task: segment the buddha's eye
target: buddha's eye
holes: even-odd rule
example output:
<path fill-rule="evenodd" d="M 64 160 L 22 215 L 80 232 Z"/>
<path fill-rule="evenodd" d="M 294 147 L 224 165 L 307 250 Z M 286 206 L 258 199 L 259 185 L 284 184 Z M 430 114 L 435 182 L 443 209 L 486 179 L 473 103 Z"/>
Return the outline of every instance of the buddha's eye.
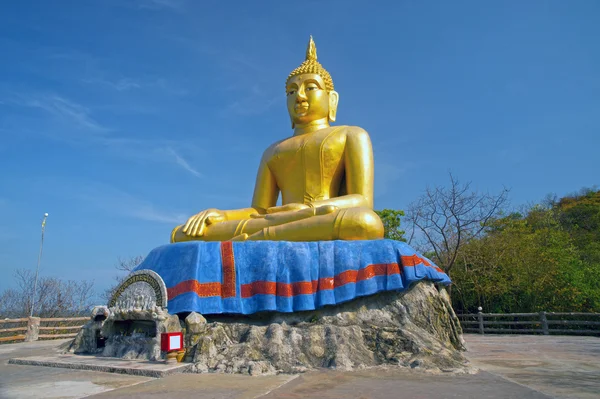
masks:
<path fill-rule="evenodd" d="M 289 95 L 293 95 L 295 92 L 295 90 L 289 90 L 287 94 Z"/>
<path fill-rule="evenodd" d="M 307 89 L 305 90 L 310 91 L 316 90 L 319 88 L 315 86 L 309 86 L 305 88 Z"/>

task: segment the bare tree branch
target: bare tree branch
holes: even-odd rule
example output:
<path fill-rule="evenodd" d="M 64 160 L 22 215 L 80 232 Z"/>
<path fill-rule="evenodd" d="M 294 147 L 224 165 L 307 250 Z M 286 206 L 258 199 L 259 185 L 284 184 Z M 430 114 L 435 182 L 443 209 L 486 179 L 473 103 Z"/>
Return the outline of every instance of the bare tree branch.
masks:
<path fill-rule="evenodd" d="M 35 300 L 34 315 L 42 317 L 61 317 L 81 314 L 87 312 L 92 304 L 91 302 L 94 294 L 92 281 L 67 281 L 52 277 L 40 277 L 38 281 L 38 287 Z M 35 274 L 32 270 L 24 269 L 17 269 L 15 275 L 17 288 L 4 290 L 0 295 L 0 317 L 21 317 L 29 315 L 32 297 Z"/>
<path fill-rule="evenodd" d="M 448 188 L 441 186 L 426 189 L 425 193 L 408 207 L 406 220 L 412 230 L 410 243 L 419 233 L 423 239 L 419 249 L 425 252 L 432 252 L 435 260 L 446 273 L 450 272 L 457 258 L 459 249 L 472 239 L 479 236 L 494 218 L 501 214 L 508 201 L 508 189 L 504 188 L 499 194 L 479 193 L 471 190 L 471 182 L 462 184 L 450 173 L 450 184 Z"/>
<path fill-rule="evenodd" d="M 144 260 L 144 256 L 136 256 L 124 259 L 119 257 L 115 266 L 116 269 L 120 272 L 126 272 L 124 273 L 120 273 L 115 276 L 115 284 L 109 288 L 102 294 L 102 298 L 107 302 L 110 300 L 119 284 L 124 280 L 126 276 L 136 268 Z"/>

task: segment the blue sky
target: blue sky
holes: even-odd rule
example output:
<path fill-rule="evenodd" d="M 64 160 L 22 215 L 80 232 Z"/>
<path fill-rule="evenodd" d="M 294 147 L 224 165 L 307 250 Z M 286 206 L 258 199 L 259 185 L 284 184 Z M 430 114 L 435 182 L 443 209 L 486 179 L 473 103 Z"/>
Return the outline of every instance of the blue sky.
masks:
<path fill-rule="evenodd" d="M 548 193 L 565 194 L 600 183 L 600 43 L 600 2 L 594 1 L 417 2 L 413 1 L 306 1 L 299 3 L 276 1 L 111 0 L 19 1 L 0 4 L 0 251 L 0 289 L 11 286 L 13 269 L 36 267 L 41 215 L 49 212 L 41 274 L 69 279 L 95 279 L 98 292 L 112 282 L 116 258 L 147 254 L 152 248 L 167 243 L 171 229 L 191 215 L 210 206 L 226 209 L 249 206 L 259 157 L 269 144 L 292 133 L 285 107 L 284 83 L 288 73 L 302 62 L 309 34 L 315 37 L 320 62 L 331 72 L 340 100 L 337 123 L 361 126 L 371 133 L 376 162 L 376 208 L 403 209 L 429 185 L 446 184 L 449 171 L 481 190 L 497 191 L 507 185 L 513 205 L 539 201 Z"/>

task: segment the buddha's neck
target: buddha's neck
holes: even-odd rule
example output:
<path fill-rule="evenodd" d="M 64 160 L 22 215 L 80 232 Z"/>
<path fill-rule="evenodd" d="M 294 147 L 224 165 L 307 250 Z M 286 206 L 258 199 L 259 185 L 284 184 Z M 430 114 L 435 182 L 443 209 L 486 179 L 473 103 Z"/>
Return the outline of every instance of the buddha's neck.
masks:
<path fill-rule="evenodd" d="M 306 124 L 299 124 L 295 126 L 294 135 L 295 136 L 313 132 L 319 130 L 329 127 L 329 123 L 328 118 L 325 118 L 313 121 Z"/>

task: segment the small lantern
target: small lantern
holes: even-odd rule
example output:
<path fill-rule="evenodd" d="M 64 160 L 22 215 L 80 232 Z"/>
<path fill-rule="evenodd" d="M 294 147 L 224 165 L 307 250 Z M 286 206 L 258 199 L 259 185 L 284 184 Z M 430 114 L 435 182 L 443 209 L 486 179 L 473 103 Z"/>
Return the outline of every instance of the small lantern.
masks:
<path fill-rule="evenodd" d="M 161 333 L 161 350 L 168 353 L 173 352 L 179 351 L 183 349 L 183 334 L 180 332 L 170 332 L 166 333 Z"/>

